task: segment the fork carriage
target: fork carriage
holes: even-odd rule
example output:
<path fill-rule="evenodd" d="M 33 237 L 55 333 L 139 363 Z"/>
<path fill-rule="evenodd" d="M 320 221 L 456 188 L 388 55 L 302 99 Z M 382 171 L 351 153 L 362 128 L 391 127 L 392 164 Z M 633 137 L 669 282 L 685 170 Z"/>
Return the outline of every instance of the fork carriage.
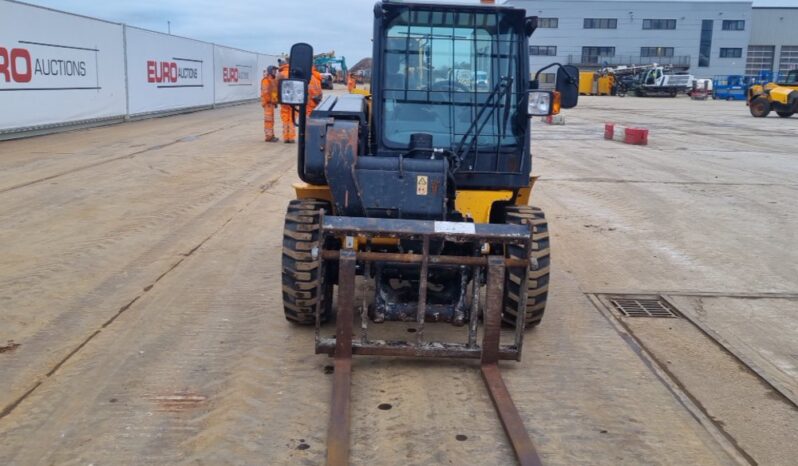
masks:
<path fill-rule="evenodd" d="M 335 338 L 322 338 L 320 331 L 326 307 L 331 306 L 331 294 L 324 289 L 330 285 L 319 280 L 316 307 L 316 352 L 334 357 L 334 379 L 330 425 L 328 431 L 328 465 L 346 465 L 349 457 L 350 402 L 352 355 L 480 359 L 482 376 L 503 426 L 522 465 L 541 464 L 538 456 L 499 372 L 497 363 L 501 358 L 520 361 L 524 334 L 524 319 L 516 319 L 513 343 L 505 346 L 500 343 L 501 315 L 505 301 L 505 282 L 508 269 L 518 269 L 525 284 L 533 244 L 531 225 L 478 224 L 469 223 L 326 216 L 320 214 L 321 231 L 318 250 L 312 252 L 319 260 L 319 277 L 331 277 L 327 270 L 337 264 L 338 293 Z M 415 308 L 407 306 L 402 314 L 389 314 L 399 321 L 415 321 L 415 338 L 411 341 L 370 340 L 368 334 L 369 318 L 365 301 L 361 307 L 359 337 L 354 337 L 356 278 L 358 274 L 370 275 L 375 267 L 391 265 L 418 268 L 418 297 Z M 464 280 L 460 295 L 471 295 L 470 302 L 461 307 L 458 300 L 451 308 L 461 308 L 463 319 L 443 319 L 467 329 L 467 343 L 452 343 L 426 340 L 424 331 L 428 312 L 428 277 L 434 269 L 453 269 L 471 280 Z M 411 252 L 401 253 L 372 251 L 371 245 L 374 240 L 386 238 L 421 245 L 420 253 Z M 475 255 L 430 254 L 431 244 L 436 242 L 471 245 Z M 503 254 L 480 254 L 485 250 L 503 251 L 510 245 L 522 247 L 526 258 L 507 257 Z M 484 310 L 480 306 L 480 292 L 483 284 L 487 286 Z M 522 310 L 526 302 L 526 287 L 521 287 L 520 300 Z M 477 342 L 481 316 L 483 336 L 481 344 Z M 446 314 L 456 317 L 456 309 Z M 338 248 L 340 237 L 343 244 Z"/>

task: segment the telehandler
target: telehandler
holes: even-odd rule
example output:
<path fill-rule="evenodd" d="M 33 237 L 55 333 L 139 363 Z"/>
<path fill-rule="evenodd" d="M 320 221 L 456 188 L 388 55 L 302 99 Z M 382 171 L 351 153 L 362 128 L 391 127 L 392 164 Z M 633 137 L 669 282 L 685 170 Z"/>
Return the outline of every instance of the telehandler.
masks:
<path fill-rule="evenodd" d="M 762 85 L 758 84 L 750 87 L 747 96 L 747 104 L 753 117 L 766 117 L 772 110 L 776 111 L 778 116 L 784 118 L 788 118 L 798 111 L 798 70 L 790 70 L 781 82 L 773 82 Z"/>
<path fill-rule="evenodd" d="M 385 1 L 374 6 L 372 95 L 351 94 L 327 97 L 307 119 L 304 110 L 314 50 L 308 44 L 298 43 L 291 48 L 289 77 L 279 83 L 281 103 L 295 106 L 298 123 L 298 176 L 302 182 L 295 184 L 296 199 L 290 201 L 285 219 L 283 250 L 283 296 L 285 317 L 292 323 L 316 326 L 316 353 L 334 356 L 333 398 L 327 444 L 327 465 L 349 464 L 349 407 L 352 355 L 461 358 L 479 359 L 484 380 L 506 432 L 521 464 L 541 464 L 498 370 L 498 360 L 521 360 L 524 330 L 539 325 L 544 314 L 549 284 L 549 236 L 544 212 L 528 205 L 531 189 L 530 117 L 551 115 L 577 104 L 579 71 L 574 66 L 548 65 L 529 80 L 528 41 L 537 26 L 537 17 L 526 17 L 525 10 L 493 5 L 444 5 Z M 369 339 L 369 327 L 386 322 L 403 326 L 415 335 L 410 341 Z M 436 341 L 425 334 L 426 323 L 441 322 L 465 329 L 466 337 L 459 342 Z M 542 70 L 557 67 L 556 91 L 539 90 L 537 77 Z M 373 298 L 356 303 L 356 275 L 373 283 Z M 320 325 L 335 316 L 335 337 L 322 337 Z M 501 343 L 501 323 L 512 327 L 509 344 Z M 333 296 L 337 284 L 337 311 L 333 314 Z M 481 79 L 456 79 L 460 74 Z"/>

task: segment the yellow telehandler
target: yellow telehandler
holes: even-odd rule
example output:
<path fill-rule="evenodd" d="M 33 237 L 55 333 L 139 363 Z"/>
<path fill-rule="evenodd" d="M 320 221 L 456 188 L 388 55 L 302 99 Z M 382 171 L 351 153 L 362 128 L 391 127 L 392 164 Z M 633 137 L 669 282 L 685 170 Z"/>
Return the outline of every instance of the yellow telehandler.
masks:
<path fill-rule="evenodd" d="M 788 118 L 798 111 L 798 70 L 791 70 L 781 82 L 773 82 L 762 85 L 755 85 L 748 89 L 747 104 L 751 113 L 755 117 L 766 117 L 772 110 L 776 112 L 780 118 Z"/>

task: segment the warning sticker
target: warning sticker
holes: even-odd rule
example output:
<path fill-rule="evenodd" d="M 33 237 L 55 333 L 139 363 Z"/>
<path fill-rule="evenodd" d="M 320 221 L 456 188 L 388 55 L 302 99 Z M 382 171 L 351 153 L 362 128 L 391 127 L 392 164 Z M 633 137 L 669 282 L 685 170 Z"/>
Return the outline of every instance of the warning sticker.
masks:
<path fill-rule="evenodd" d="M 428 193 L 428 176 L 419 175 L 417 178 L 417 195 L 422 196 L 426 196 Z"/>
<path fill-rule="evenodd" d="M 434 221 L 434 229 L 436 233 L 466 234 L 475 234 L 475 224 L 466 222 L 456 222 L 438 221 Z"/>

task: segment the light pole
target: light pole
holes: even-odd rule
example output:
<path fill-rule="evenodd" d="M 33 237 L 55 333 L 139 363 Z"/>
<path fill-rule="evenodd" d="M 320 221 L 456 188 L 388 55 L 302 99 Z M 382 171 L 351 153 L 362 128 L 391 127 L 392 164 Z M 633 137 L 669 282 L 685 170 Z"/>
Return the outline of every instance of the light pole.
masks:
<path fill-rule="evenodd" d="M 168 34 L 171 34 L 171 21 L 167 21 L 168 29 Z"/>

